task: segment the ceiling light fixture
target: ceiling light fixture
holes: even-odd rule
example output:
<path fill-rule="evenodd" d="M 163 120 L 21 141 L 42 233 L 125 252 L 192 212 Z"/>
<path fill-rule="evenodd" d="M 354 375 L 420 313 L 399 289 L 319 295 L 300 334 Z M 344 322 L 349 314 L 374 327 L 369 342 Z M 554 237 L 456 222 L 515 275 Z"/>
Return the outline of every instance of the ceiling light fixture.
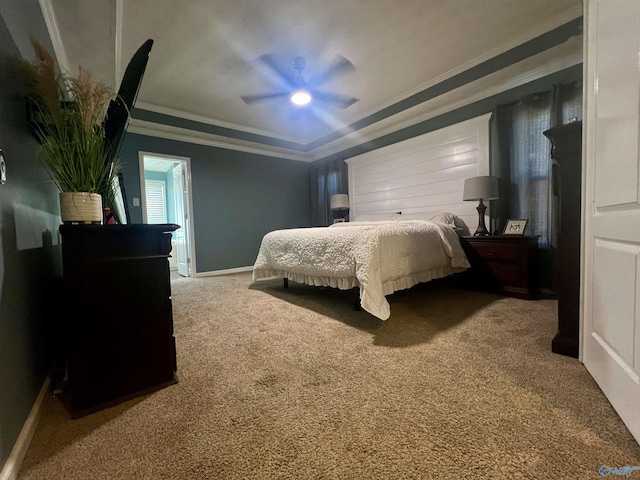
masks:
<path fill-rule="evenodd" d="M 307 83 L 301 74 L 306 64 L 305 58 L 299 56 L 294 58 L 292 62 L 293 68 L 297 73 L 294 78 L 287 70 L 283 69 L 273 55 L 263 55 L 258 58 L 274 71 L 283 84 L 284 89 L 255 95 L 241 95 L 242 100 L 248 104 L 279 98 L 288 99 L 293 104 L 299 107 L 303 107 L 311 103 L 321 102 L 343 109 L 347 108 L 359 100 L 354 97 L 350 97 L 340 94 L 320 91 L 315 89 L 333 77 L 353 71 L 355 68 L 351 62 L 344 57 L 340 57 L 325 71 L 311 80 Z"/>
<path fill-rule="evenodd" d="M 312 98 L 311 94 L 306 90 L 300 89 L 293 92 L 290 97 L 291 102 L 299 106 L 303 106 L 308 104 L 311 102 Z"/>

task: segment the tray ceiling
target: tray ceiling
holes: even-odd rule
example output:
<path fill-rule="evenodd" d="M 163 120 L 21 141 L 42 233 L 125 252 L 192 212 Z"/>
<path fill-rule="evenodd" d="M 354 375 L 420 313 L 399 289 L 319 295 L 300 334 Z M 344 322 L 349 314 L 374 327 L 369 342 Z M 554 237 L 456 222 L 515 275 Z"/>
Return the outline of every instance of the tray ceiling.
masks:
<path fill-rule="evenodd" d="M 52 0 L 51 4 L 68 66 L 83 65 L 96 77 L 113 85 L 118 82 L 130 57 L 148 37 L 155 41 L 137 103 L 140 108 L 305 145 L 309 144 L 389 106 L 462 69 L 513 47 L 581 15 L 581 2 L 577 0 L 322 0 L 193 0 L 177 2 L 173 0 Z M 291 68 L 291 60 L 298 55 L 306 58 L 305 77 L 310 78 L 322 72 L 339 55 L 346 57 L 357 67 L 355 71 L 327 82 L 321 89 L 355 96 L 361 100 L 344 110 L 317 103 L 303 109 L 294 106 L 285 98 L 247 106 L 240 96 L 282 89 L 282 84 L 257 58 L 265 54 L 271 54 L 283 68 Z"/>

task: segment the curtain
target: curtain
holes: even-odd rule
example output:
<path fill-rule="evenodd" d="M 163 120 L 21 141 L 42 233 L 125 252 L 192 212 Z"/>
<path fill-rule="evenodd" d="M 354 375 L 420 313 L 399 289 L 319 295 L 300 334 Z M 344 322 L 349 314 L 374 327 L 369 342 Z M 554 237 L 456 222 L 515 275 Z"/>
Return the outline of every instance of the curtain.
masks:
<path fill-rule="evenodd" d="M 510 181 L 512 186 L 509 202 L 509 211 L 513 218 L 524 218 L 529 219 L 527 230 L 529 235 L 539 236 L 539 248 L 548 248 L 550 242 L 551 190 L 549 186 L 551 160 L 549 143 L 543 132 L 551 128 L 551 110 L 553 97 L 551 92 L 528 96 L 510 108 L 511 125 L 509 142 L 511 149 Z"/>
<path fill-rule="evenodd" d="M 311 169 L 310 174 L 311 190 L 312 225 L 317 226 L 326 226 L 333 222 L 332 213 L 330 209 L 330 199 L 333 194 L 348 194 L 348 171 L 347 164 L 341 159 L 337 159 L 318 166 Z"/>
<path fill-rule="evenodd" d="M 557 84 L 555 88 L 554 106 L 554 122 L 553 126 L 557 126 L 565 124 L 569 122 L 573 119 L 578 120 L 582 120 L 582 81 L 580 80 L 567 84 Z"/>
<path fill-rule="evenodd" d="M 512 104 L 497 106 L 492 123 L 492 144 L 491 173 L 501 178 L 501 197 L 492 219 L 493 230 L 501 232 L 507 218 L 524 218 L 529 220 L 525 234 L 538 237 L 542 286 L 553 288 L 553 275 L 558 224 L 558 200 L 552 187 L 552 160 L 550 154 L 551 146 L 549 141 L 543 134 L 544 130 L 566 123 L 571 119 L 581 120 L 582 114 L 582 87 L 581 80 L 573 83 L 556 85 L 550 90 L 529 95 Z"/>

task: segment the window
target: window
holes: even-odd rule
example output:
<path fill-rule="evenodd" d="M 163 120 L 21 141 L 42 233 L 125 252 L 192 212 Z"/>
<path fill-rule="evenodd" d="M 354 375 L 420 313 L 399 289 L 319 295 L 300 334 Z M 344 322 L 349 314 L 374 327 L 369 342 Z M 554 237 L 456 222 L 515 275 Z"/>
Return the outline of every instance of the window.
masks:
<path fill-rule="evenodd" d="M 167 214 L 165 181 L 161 180 L 151 180 L 147 179 L 145 182 L 146 198 L 147 222 L 149 224 L 167 224 Z"/>
<path fill-rule="evenodd" d="M 552 187 L 553 172 L 550 143 L 542 133 L 551 127 L 566 123 L 569 118 L 582 118 L 582 85 L 580 80 L 569 84 L 558 84 L 548 91 L 528 95 L 511 104 L 499 106 L 496 110 L 495 128 L 494 132 L 496 148 L 492 162 L 492 172 L 502 177 L 506 187 L 501 193 L 498 216 L 501 223 L 510 218 L 521 218 L 530 220 L 525 234 L 531 236 L 538 236 L 540 277 L 542 286 L 558 289 L 554 282 L 555 258 L 559 225 L 558 198 Z M 506 189 L 506 196 L 502 199 L 502 194 Z M 499 223 L 498 230 L 502 229 Z"/>
<path fill-rule="evenodd" d="M 550 150 L 547 139 L 542 133 L 551 127 L 551 110 L 552 106 L 550 94 L 538 94 L 522 100 L 511 108 L 512 129 L 511 134 L 511 186 L 510 211 L 513 218 L 529 218 L 528 235 L 540 235 L 539 242 L 539 248 L 548 248 L 550 239 L 550 193 L 549 186 Z"/>

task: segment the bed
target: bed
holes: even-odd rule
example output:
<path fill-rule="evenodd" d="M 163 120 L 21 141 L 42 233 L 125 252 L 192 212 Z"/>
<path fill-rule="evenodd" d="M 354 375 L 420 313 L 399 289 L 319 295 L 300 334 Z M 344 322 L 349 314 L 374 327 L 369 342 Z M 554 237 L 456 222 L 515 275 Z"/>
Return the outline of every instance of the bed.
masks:
<path fill-rule="evenodd" d="M 309 285 L 345 289 L 359 288 L 361 308 L 382 320 L 390 318 L 390 307 L 385 297 L 396 291 L 409 288 L 416 284 L 451 275 L 470 267 L 459 240 L 455 215 L 442 213 L 425 216 L 415 215 L 387 215 L 383 217 L 361 216 L 354 222 L 337 223 L 328 227 L 305 228 L 278 230 L 266 234 L 263 238 L 253 270 L 254 281 L 277 277 Z"/>

